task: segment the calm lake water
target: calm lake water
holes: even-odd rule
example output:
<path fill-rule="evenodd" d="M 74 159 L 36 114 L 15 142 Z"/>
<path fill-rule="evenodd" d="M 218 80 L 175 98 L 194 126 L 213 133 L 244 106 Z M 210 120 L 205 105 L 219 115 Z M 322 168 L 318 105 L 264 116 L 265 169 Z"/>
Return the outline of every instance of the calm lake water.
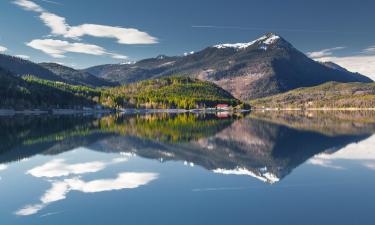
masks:
<path fill-rule="evenodd" d="M 250 224 L 282 224 L 295 225 L 308 224 L 371 225 L 375 223 L 375 112 L 253 112 L 247 115 L 209 114 L 163 114 L 92 116 L 24 116 L 0 117 L 0 225 L 36 224 L 73 225 L 161 224 L 165 225 Z"/>

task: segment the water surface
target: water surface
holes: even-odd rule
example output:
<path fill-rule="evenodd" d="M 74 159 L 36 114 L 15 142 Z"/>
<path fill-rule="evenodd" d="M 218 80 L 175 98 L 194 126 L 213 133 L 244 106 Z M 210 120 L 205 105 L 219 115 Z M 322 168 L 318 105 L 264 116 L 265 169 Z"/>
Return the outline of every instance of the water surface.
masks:
<path fill-rule="evenodd" d="M 374 224 L 375 176 L 375 114 L 370 112 L 253 112 L 247 115 L 209 114 L 160 114 L 92 116 L 26 116 L 0 117 L 0 211 L 0 224 L 52 224 L 56 225 L 77 224 L 188 224 L 341 224 Z"/>

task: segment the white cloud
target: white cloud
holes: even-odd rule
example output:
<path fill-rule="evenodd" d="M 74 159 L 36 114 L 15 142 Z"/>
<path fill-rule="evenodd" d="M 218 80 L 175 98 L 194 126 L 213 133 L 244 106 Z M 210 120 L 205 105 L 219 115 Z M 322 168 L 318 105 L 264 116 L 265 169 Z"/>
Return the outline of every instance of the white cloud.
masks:
<path fill-rule="evenodd" d="M 65 176 L 73 174 L 77 175 L 78 174 L 90 173 L 97 172 L 105 168 L 106 164 L 103 162 L 98 161 L 85 163 L 73 164 L 66 164 L 64 159 L 55 159 L 43 165 L 38 167 L 36 167 L 28 171 L 27 174 L 29 174 L 35 177 L 49 177 L 47 178 Z"/>
<path fill-rule="evenodd" d="M 126 59 L 126 56 L 106 51 L 105 49 L 99 46 L 90 44 L 80 43 L 73 43 L 66 41 L 59 40 L 53 39 L 35 39 L 28 43 L 26 42 L 27 46 L 37 49 L 55 58 L 64 58 L 65 56 L 64 54 L 69 52 L 74 53 L 80 53 L 94 55 L 107 55 L 113 58 L 118 59 Z"/>
<path fill-rule="evenodd" d="M 1 164 L 0 167 L 0 171 L 5 170 L 7 169 L 7 165 Z"/>
<path fill-rule="evenodd" d="M 363 50 L 363 53 L 375 53 L 375 46 L 371 46 Z"/>
<path fill-rule="evenodd" d="M 325 62 L 329 62 L 327 61 L 333 62 L 339 65 L 352 72 L 357 72 L 367 76 L 374 80 L 375 80 L 375 55 L 371 55 L 371 53 L 375 53 L 375 46 L 371 46 L 361 51 L 363 54 L 356 55 L 350 56 L 333 56 L 334 51 L 341 50 L 346 47 L 339 47 L 331 48 L 313 52 L 308 52 L 307 55 L 311 58 L 318 61 Z"/>
<path fill-rule="evenodd" d="M 47 190 L 45 194 L 40 198 L 41 203 L 32 205 L 28 205 L 14 213 L 17 215 L 24 216 L 32 215 L 44 208 L 49 204 L 57 201 L 65 199 L 67 195 L 70 191 L 77 191 L 85 193 L 94 193 L 110 191 L 126 189 L 133 189 L 146 184 L 158 178 L 159 175 L 155 173 L 133 173 L 125 172 L 117 175 L 116 179 L 100 179 L 87 182 L 79 178 L 66 179 L 62 181 L 53 181 L 51 189 Z"/>
<path fill-rule="evenodd" d="M 17 57 L 24 59 L 30 59 L 30 56 L 26 55 L 18 54 L 20 55 L 14 55 Z"/>
<path fill-rule="evenodd" d="M 66 22 L 65 18 L 59 16 L 52 13 L 47 12 L 43 12 L 42 14 L 41 12 L 40 18 L 46 26 L 47 26 L 51 29 L 51 33 L 55 35 L 65 35 L 68 31 L 69 27 L 66 23 Z"/>
<path fill-rule="evenodd" d="M 26 174 L 29 174 L 35 177 L 45 177 L 49 178 L 65 176 L 72 175 L 76 175 L 90 173 L 94 173 L 103 170 L 107 166 L 111 164 L 115 164 L 120 163 L 127 161 L 127 158 L 122 157 L 120 158 L 116 158 L 109 162 L 100 161 L 96 161 L 83 163 L 71 164 L 65 163 L 65 159 L 55 159 L 48 162 L 42 165 L 29 170 Z"/>
<path fill-rule="evenodd" d="M 318 51 L 310 52 L 307 53 L 308 56 L 314 59 L 319 58 L 325 57 L 333 55 L 333 52 L 339 50 L 345 49 L 345 47 L 336 47 L 332 48 L 324 49 Z"/>
<path fill-rule="evenodd" d="M 308 163 L 313 165 L 336 169 L 343 169 L 343 165 L 339 165 L 342 160 L 348 160 L 354 162 L 356 162 L 361 165 L 367 168 L 371 169 L 375 169 L 375 148 L 374 150 L 375 142 L 375 134 L 369 138 L 365 140 L 358 143 L 354 143 L 350 144 L 338 151 L 331 154 L 325 153 L 320 154 L 315 156 L 308 161 Z"/>
<path fill-rule="evenodd" d="M 14 3 L 20 6 L 24 9 L 40 13 L 40 18 L 46 26 L 48 26 L 51 30 L 51 34 L 63 36 L 63 37 L 77 39 L 84 36 L 89 36 L 107 38 L 112 38 L 117 39 L 117 42 L 121 44 L 153 44 L 158 42 L 157 38 L 152 36 L 147 33 L 134 28 L 126 28 L 114 26 L 110 26 L 94 24 L 83 24 L 75 26 L 71 26 L 67 24 L 65 18 L 49 12 L 44 9 L 35 3 L 31 1 L 27 0 L 16 0 Z"/>
<path fill-rule="evenodd" d="M 6 47 L 2 46 L 0 46 L 0 53 L 4 52 L 8 50 Z"/>
<path fill-rule="evenodd" d="M 332 161 L 328 159 L 323 159 L 316 157 L 317 158 L 313 158 L 308 161 L 309 163 L 310 164 L 323 167 L 327 168 L 336 169 L 345 169 L 341 166 L 335 165 L 334 166 L 333 161 Z"/>
<path fill-rule="evenodd" d="M 334 56 L 330 57 L 326 57 L 318 59 L 320 61 L 330 61 L 335 63 L 353 72 L 357 72 L 367 76 L 373 80 L 375 80 L 375 55 L 359 55 L 357 56 L 335 57 Z"/>
<path fill-rule="evenodd" d="M 121 44 L 152 44 L 157 43 L 157 39 L 144 32 L 138 30 L 133 28 L 126 28 L 109 26 L 92 24 L 83 24 L 78 26 L 72 26 L 64 35 L 64 37 L 77 38 L 87 35 L 96 37 L 100 37 L 113 38 L 117 39 L 117 42 Z"/>

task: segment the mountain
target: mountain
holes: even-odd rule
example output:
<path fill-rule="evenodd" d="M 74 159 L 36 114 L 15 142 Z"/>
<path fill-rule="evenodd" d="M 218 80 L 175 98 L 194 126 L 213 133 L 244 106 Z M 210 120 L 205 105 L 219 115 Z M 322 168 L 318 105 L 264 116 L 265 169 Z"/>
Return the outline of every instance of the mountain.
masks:
<path fill-rule="evenodd" d="M 284 93 L 268 97 L 257 99 L 249 102 L 251 105 L 257 108 L 331 108 L 375 108 L 375 83 L 348 83 L 328 82 L 324 84 L 312 87 L 304 88 L 300 88 Z"/>
<path fill-rule="evenodd" d="M 111 82 L 101 78 L 95 76 L 89 73 L 84 71 L 76 70 L 72 68 L 55 63 L 40 63 L 39 65 L 49 70 L 66 81 L 67 83 L 75 85 L 83 85 L 93 87 L 115 86 L 120 84 L 115 82 Z"/>
<path fill-rule="evenodd" d="M 362 75 L 345 71 L 322 64 L 311 59 L 295 48 L 283 38 L 273 33 L 269 33 L 254 41 L 246 43 L 228 44 L 221 44 L 209 47 L 195 53 L 171 57 L 162 55 L 155 58 L 145 59 L 132 64 L 120 64 L 112 65 L 110 64 L 92 67 L 84 70 L 97 76 L 124 84 L 132 83 L 141 80 L 150 79 L 177 74 L 194 77 L 203 80 L 213 82 L 229 92 L 235 97 L 242 100 L 249 100 L 285 92 L 296 88 L 314 86 L 330 81 L 345 82 L 372 82 L 372 80 Z"/>
<path fill-rule="evenodd" d="M 8 71 L 17 76 L 30 75 L 32 75 L 39 78 L 54 81 L 66 81 L 60 77 L 49 70 L 39 65 L 28 60 L 22 59 L 17 57 L 1 54 L 0 55 L 0 67 Z"/>

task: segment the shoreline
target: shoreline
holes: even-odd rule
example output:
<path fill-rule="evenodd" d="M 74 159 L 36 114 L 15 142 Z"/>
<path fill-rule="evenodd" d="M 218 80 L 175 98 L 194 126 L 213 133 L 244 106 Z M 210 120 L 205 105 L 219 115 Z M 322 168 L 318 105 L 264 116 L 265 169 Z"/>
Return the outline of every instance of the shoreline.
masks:
<path fill-rule="evenodd" d="M 73 109 L 52 109 L 48 110 L 32 109 L 21 110 L 7 109 L 0 109 L 0 116 L 28 115 L 43 115 L 47 114 L 56 115 L 66 115 L 85 114 L 89 115 L 94 114 L 122 113 L 123 114 L 146 113 L 241 113 L 255 111 L 375 111 L 375 108 L 253 108 L 249 110 L 240 110 L 206 109 L 149 109 L 137 109 L 134 108 L 130 109 L 122 109 L 118 110 L 106 109 L 79 110 Z"/>
<path fill-rule="evenodd" d="M 0 116 L 4 116 L 25 115 L 43 115 L 47 114 L 56 115 L 64 115 L 85 114 L 99 114 L 115 112 L 112 110 L 85 110 L 65 109 L 53 109 L 49 110 L 31 109 L 22 110 L 6 109 L 0 109 Z"/>
<path fill-rule="evenodd" d="M 0 109 L 0 116 L 28 115 L 66 115 L 85 114 L 89 115 L 94 114 L 99 114 L 120 113 L 124 114 L 147 113 L 237 113 L 248 112 L 252 110 L 239 110 L 205 109 L 189 109 L 191 110 L 183 109 L 138 109 L 132 108 L 130 109 L 122 109 L 118 110 L 106 109 L 78 110 L 74 109 L 52 109 L 48 110 L 32 109 L 21 110 L 7 109 Z"/>
<path fill-rule="evenodd" d="M 348 107 L 350 108 L 253 108 L 252 111 L 375 111 L 375 108 L 360 108 L 352 107 L 354 108 Z"/>

